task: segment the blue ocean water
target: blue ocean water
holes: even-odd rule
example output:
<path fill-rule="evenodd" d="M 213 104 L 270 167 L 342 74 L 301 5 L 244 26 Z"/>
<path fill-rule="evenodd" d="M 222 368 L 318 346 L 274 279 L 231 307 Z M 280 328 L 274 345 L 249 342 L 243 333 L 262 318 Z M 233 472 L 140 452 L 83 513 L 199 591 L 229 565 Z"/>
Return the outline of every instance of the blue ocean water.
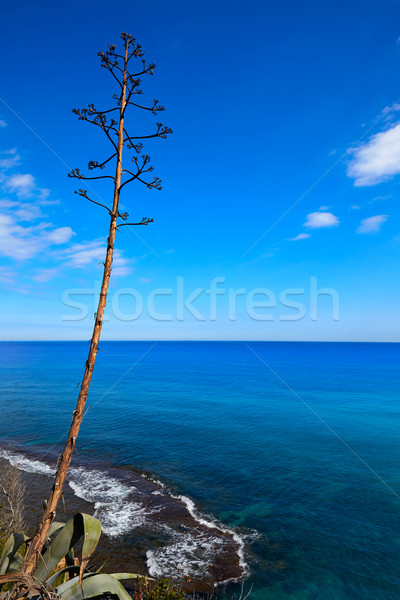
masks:
<path fill-rule="evenodd" d="M 88 403 L 89 408 L 78 441 L 79 456 L 99 458 L 107 465 L 130 465 L 163 480 L 173 492 L 191 497 L 202 512 L 235 529 L 246 541 L 245 559 L 249 568 L 248 582 L 253 582 L 252 600 L 297 600 L 394 600 L 400 598 L 400 405 L 400 345 L 363 343 L 165 342 L 102 342 Z M 1 409 L 0 446 L 11 440 L 41 452 L 54 444 L 58 449 L 69 425 L 88 348 L 84 342 L 45 343 L 0 343 Z"/>

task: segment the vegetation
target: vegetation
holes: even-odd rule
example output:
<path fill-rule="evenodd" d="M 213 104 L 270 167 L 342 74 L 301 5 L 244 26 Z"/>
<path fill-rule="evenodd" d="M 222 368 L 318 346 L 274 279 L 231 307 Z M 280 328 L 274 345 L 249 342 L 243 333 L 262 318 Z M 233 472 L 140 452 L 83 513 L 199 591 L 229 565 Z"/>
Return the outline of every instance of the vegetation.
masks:
<path fill-rule="evenodd" d="M 176 586 L 174 582 L 166 578 L 165 578 L 157 582 L 145 581 L 144 583 L 140 582 L 137 588 L 133 594 L 133 600 L 185 600 L 186 596 L 184 592 Z"/>
<path fill-rule="evenodd" d="M 14 583 L 23 588 L 26 596 L 46 598 L 54 598 L 54 594 L 61 600 L 79 600 L 109 593 L 121 600 L 131 600 L 130 596 L 120 582 L 122 580 L 145 578 L 137 574 L 124 573 L 104 574 L 97 571 L 91 571 L 88 567 L 88 562 L 98 543 L 101 532 L 100 521 L 94 517 L 83 513 L 78 513 L 66 523 L 53 522 L 49 530 L 49 541 L 35 568 L 33 578 L 21 571 L 25 551 L 32 540 L 22 533 L 14 533 L 8 539 L 4 547 L 0 560 L 0 568 L 1 584 Z M 0 598 L 16 597 L 16 591 L 0 594 Z M 74 550 L 81 540 L 81 549 L 78 556 Z"/>
<path fill-rule="evenodd" d="M 26 492 L 25 486 L 21 479 L 21 473 L 16 467 L 4 460 L 1 460 L 0 469 L 0 542 L 4 542 L 11 534 L 24 531 L 25 527 L 25 523 L 23 515 L 24 503 Z"/>

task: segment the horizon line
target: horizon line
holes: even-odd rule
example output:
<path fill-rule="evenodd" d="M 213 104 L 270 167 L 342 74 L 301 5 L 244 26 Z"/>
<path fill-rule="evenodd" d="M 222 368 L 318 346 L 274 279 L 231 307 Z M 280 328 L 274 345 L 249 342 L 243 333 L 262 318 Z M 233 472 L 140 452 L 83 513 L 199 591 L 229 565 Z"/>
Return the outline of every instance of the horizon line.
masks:
<path fill-rule="evenodd" d="M 115 343 L 203 343 L 353 343 L 398 344 L 400 341 L 388 340 L 287 340 L 233 339 L 221 339 L 217 340 L 213 339 L 119 339 L 104 339 L 100 342 Z M 85 339 L 6 339 L 0 341 L 0 343 L 87 343 L 91 340 Z"/>

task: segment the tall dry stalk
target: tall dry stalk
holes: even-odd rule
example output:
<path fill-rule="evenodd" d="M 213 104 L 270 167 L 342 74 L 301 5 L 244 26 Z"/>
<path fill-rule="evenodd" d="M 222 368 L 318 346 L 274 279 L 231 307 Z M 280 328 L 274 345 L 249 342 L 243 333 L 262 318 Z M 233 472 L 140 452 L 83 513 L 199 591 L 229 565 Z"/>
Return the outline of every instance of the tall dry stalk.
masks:
<path fill-rule="evenodd" d="M 90 201 L 106 209 L 110 216 L 110 223 L 107 247 L 102 283 L 88 358 L 77 402 L 65 447 L 59 460 L 53 486 L 47 501 L 46 506 L 26 555 L 23 568 L 24 573 L 32 575 L 46 539 L 50 525 L 54 518 L 83 418 L 83 414 L 94 368 L 103 321 L 111 272 L 116 231 L 123 225 L 146 225 L 153 221 L 145 216 L 139 223 L 127 223 L 128 213 L 119 213 L 119 203 L 121 191 L 127 184 L 136 179 L 150 188 L 161 189 L 160 180 L 156 177 L 149 181 L 143 178 L 148 173 L 153 171 L 148 154 L 141 154 L 144 144 L 139 140 L 159 137 L 164 138 L 173 131 L 160 123 L 156 123 L 157 129 L 153 134 L 141 136 L 130 136 L 124 126 L 126 108 L 132 106 L 155 113 L 165 109 L 155 100 L 150 108 L 134 102 L 133 98 L 142 93 L 140 75 L 153 74 L 154 64 L 146 65 L 141 47 L 130 34 L 123 33 L 121 37 L 123 41 L 123 54 L 117 54 L 115 45 L 110 45 L 108 51 L 99 53 L 102 67 L 106 68 L 118 83 L 118 93 L 114 95 L 116 107 L 100 112 L 91 104 L 85 109 L 73 109 L 79 119 L 96 125 L 103 131 L 115 150 L 104 162 L 90 161 L 88 165 L 89 170 L 99 169 L 103 170 L 112 160 L 116 161 L 115 175 L 100 175 L 96 177 L 86 177 L 76 168 L 68 176 L 83 180 L 114 179 L 114 190 L 112 208 L 89 197 L 87 190 L 79 189 L 76 193 Z M 133 150 L 133 167 L 127 169 L 122 167 L 122 154 L 125 144 L 128 149 Z M 141 60 L 142 65 L 138 73 L 130 73 L 128 67 L 132 58 Z M 118 111 L 118 121 L 108 116 L 113 111 Z"/>

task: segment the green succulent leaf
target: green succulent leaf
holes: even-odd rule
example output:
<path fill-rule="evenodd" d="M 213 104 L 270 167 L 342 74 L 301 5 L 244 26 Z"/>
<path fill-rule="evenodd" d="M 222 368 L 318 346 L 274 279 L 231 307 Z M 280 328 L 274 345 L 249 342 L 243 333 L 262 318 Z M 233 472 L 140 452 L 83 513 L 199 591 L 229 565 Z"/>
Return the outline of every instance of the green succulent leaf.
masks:
<path fill-rule="evenodd" d="M 74 574 L 79 573 L 79 566 L 75 565 L 76 566 L 68 566 L 58 571 L 49 578 L 45 583 L 46 587 L 51 587 L 60 575 L 61 575 L 68 572 L 70 575 Z"/>
<path fill-rule="evenodd" d="M 118 580 L 111 575 L 101 574 L 84 574 L 82 582 L 78 576 L 56 588 L 57 595 L 63 600 L 77 600 L 88 599 L 94 596 L 98 596 L 107 592 L 118 595 L 119 600 L 133 600 Z"/>
<path fill-rule="evenodd" d="M 80 578 L 82 581 L 83 574 L 86 567 L 89 559 L 91 555 L 96 548 L 101 534 L 101 525 L 99 520 L 94 517 L 84 514 L 82 514 L 84 522 L 84 540 L 83 545 L 80 572 Z"/>
<path fill-rule="evenodd" d="M 22 554 L 23 553 L 17 552 L 10 561 L 7 570 L 8 573 L 14 573 L 19 572 L 22 567 L 24 558 Z"/>
<path fill-rule="evenodd" d="M 64 522 L 60 522 L 54 521 L 50 526 L 48 533 L 48 538 L 49 538 L 57 531 L 62 528 L 65 524 Z"/>
<path fill-rule="evenodd" d="M 111 573 L 110 575 L 116 579 L 119 580 L 136 579 L 141 578 L 153 581 L 153 579 L 149 577 L 138 574 L 128 573 Z"/>
<path fill-rule="evenodd" d="M 81 537 L 85 536 L 83 547 L 83 559 L 86 563 L 97 544 L 101 531 L 101 524 L 96 518 L 84 513 L 77 513 L 61 529 L 41 558 L 39 562 L 35 573 L 35 577 L 42 580 L 45 580 L 61 560 L 66 556 Z M 85 566 L 84 564 L 82 572 Z"/>
<path fill-rule="evenodd" d="M 0 575 L 3 575 L 9 571 L 10 563 L 13 561 L 16 554 L 23 544 L 27 542 L 30 538 L 29 537 L 19 533 L 15 533 L 8 538 L 4 547 L 3 552 L 0 559 Z"/>

